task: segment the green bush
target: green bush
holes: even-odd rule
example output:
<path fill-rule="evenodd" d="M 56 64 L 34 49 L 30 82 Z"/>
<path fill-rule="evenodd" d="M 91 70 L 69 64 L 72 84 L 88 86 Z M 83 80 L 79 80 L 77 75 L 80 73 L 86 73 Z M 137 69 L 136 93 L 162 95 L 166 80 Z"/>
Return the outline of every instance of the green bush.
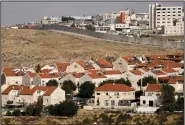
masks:
<path fill-rule="evenodd" d="M 6 116 L 11 116 L 13 114 L 9 111 L 7 111 L 6 114 Z"/>
<path fill-rule="evenodd" d="M 12 116 L 20 116 L 21 114 L 20 110 L 14 110 L 12 114 Z"/>

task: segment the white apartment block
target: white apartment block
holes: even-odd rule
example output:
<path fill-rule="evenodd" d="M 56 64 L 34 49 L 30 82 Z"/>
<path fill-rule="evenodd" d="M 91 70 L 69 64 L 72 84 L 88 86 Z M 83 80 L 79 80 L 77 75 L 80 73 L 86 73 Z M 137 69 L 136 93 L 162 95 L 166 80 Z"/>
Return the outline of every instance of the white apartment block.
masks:
<path fill-rule="evenodd" d="M 180 35 L 184 34 L 184 28 L 183 21 L 184 23 L 183 17 L 184 19 L 184 14 L 182 6 L 163 6 L 156 3 L 155 5 L 153 4 L 152 6 L 150 3 L 149 8 L 149 28 L 152 29 L 160 28 L 160 27 L 164 26 L 164 34 L 169 35 Z M 175 22 L 177 23 L 174 23 Z"/>

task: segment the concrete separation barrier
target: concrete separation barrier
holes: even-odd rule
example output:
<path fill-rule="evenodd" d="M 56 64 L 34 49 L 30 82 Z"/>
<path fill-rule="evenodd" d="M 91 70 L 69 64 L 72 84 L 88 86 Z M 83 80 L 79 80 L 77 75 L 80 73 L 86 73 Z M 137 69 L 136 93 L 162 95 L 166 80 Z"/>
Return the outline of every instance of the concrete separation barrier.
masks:
<path fill-rule="evenodd" d="M 119 35 L 110 34 L 106 33 L 101 33 L 88 30 L 87 30 L 71 27 L 56 25 L 56 24 L 54 25 L 41 25 L 43 26 L 39 29 L 42 30 L 56 30 L 70 32 L 74 33 L 79 34 L 85 35 L 98 38 L 110 40 L 118 41 L 126 43 L 138 44 L 142 45 L 159 46 L 157 47 L 167 48 L 180 49 L 184 49 L 184 45 L 183 47 L 184 42 L 172 41 L 164 41 L 153 39 L 149 37 L 143 38 L 135 37 L 131 37 Z"/>

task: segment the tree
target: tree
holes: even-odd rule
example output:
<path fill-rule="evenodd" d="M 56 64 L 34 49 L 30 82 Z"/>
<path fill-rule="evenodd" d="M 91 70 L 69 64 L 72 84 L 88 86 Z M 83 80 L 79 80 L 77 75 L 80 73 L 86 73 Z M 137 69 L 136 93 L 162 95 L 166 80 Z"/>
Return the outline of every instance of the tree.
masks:
<path fill-rule="evenodd" d="M 41 66 L 38 64 L 36 67 L 35 71 L 37 72 L 35 73 L 41 73 Z"/>
<path fill-rule="evenodd" d="M 181 97 L 179 95 L 175 104 L 175 109 L 178 111 L 184 111 L 184 97 Z"/>
<path fill-rule="evenodd" d="M 61 102 L 58 104 L 48 106 L 44 109 L 51 115 L 62 116 L 73 116 L 77 113 L 78 109 L 78 105 L 73 101 L 71 100 L 67 101 L 67 100 L 63 102 Z"/>
<path fill-rule="evenodd" d="M 89 24 L 90 25 L 86 25 L 85 28 L 88 30 L 95 31 L 95 27 L 93 25 Z"/>
<path fill-rule="evenodd" d="M 92 97 L 93 93 L 94 93 L 95 85 L 88 81 L 86 82 L 84 82 L 81 86 L 80 84 L 79 96 L 83 98 L 88 98 Z"/>
<path fill-rule="evenodd" d="M 34 112 L 34 105 L 28 105 L 26 109 L 26 114 L 29 116 L 33 116 Z"/>
<path fill-rule="evenodd" d="M 13 114 L 9 111 L 7 111 L 6 114 L 6 116 L 11 116 Z"/>
<path fill-rule="evenodd" d="M 12 114 L 12 116 L 20 116 L 21 114 L 20 110 L 14 110 Z"/>
<path fill-rule="evenodd" d="M 174 98 L 175 94 L 175 90 L 174 87 L 169 85 L 170 84 L 166 84 L 162 86 L 162 102 L 164 111 L 168 111 L 173 112 L 175 109 L 175 96 Z"/>
<path fill-rule="evenodd" d="M 46 86 L 58 86 L 58 82 L 54 79 L 53 80 L 49 80 L 46 84 Z"/>
<path fill-rule="evenodd" d="M 148 83 L 151 84 L 156 84 L 157 83 L 157 79 L 152 76 L 147 76 L 149 77 L 144 77 L 142 80 L 142 85 L 143 87 L 147 85 Z M 138 86 L 141 86 L 141 79 L 137 82 Z"/>
<path fill-rule="evenodd" d="M 120 84 L 124 84 L 131 87 L 131 83 L 130 80 L 126 79 L 126 80 L 123 78 L 115 80 L 107 80 L 100 83 L 99 87 L 105 84 L 110 83 Z"/>
<path fill-rule="evenodd" d="M 73 82 L 69 80 L 70 81 L 64 81 L 62 87 L 61 88 L 65 91 L 66 97 L 67 98 L 68 98 L 67 95 L 70 94 L 70 99 L 73 95 L 73 91 L 75 91 L 77 87 Z"/>
<path fill-rule="evenodd" d="M 40 116 L 43 109 L 43 98 L 41 97 L 39 97 L 37 102 L 35 106 L 35 107 L 34 111 L 35 109 L 34 115 L 36 116 Z"/>

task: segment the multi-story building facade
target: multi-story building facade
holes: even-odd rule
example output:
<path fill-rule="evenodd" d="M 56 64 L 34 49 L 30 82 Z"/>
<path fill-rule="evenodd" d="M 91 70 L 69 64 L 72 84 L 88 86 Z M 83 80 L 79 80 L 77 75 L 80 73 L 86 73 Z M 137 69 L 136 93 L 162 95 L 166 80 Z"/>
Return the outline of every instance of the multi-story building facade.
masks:
<path fill-rule="evenodd" d="M 150 29 L 154 29 L 164 27 L 164 34 L 171 35 L 180 35 L 184 34 L 184 24 L 183 26 L 184 18 L 184 14 L 182 6 L 162 6 L 157 3 L 155 4 L 149 5 L 149 27 Z"/>

